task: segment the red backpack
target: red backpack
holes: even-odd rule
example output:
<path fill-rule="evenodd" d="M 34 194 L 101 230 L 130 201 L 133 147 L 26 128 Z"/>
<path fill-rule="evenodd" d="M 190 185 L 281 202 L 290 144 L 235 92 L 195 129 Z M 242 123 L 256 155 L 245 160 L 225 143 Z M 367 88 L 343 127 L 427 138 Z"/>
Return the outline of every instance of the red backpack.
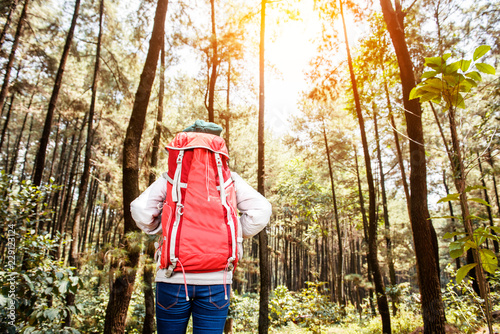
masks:
<path fill-rule="evenodd" d="M 221 137 L 207 133 L 191 132 L 180 132 L 166 148 L 169 152 L 168 173 L 163 174 L 167 181 L 167 194 L 163 206 L 161 221 L 162 225 L 163 241 L 161 248 L 160 268 L 167 269 L 166 277 L 170 277 L 172 273 L 181 271 L 195 273 L 211 272 L 226 270 L 231 270 L 237 265 L 237 232 L 236 195 L 233 181 L 227 164 L 228 154 L 226 144 Z"/>

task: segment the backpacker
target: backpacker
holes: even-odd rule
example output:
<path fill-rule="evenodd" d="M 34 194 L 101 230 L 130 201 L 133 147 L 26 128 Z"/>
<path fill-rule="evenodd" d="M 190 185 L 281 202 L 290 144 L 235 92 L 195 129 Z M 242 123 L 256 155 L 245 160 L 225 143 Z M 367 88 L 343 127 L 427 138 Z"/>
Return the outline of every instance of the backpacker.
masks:
<path fill-rule="evenodd" d="M 220 137 L 212 134 L 195 132 L 180 132 L 166 148 L 169 152 L 168 165 L 168 172 L 163 175 L 167 180 L 167 194 L 163 206 L 161 222 L 162 226 L 163 242 L 161 248 L 160 268 L 167 269 L 166 276 L 170 277 L 172 273 L 181 271 L 185 272 L 198 273 L 231 270 L 237 265 L 237 234 L 236 195 L 233 181 L 227 164 L 228 152 L 224 140 Z"/>

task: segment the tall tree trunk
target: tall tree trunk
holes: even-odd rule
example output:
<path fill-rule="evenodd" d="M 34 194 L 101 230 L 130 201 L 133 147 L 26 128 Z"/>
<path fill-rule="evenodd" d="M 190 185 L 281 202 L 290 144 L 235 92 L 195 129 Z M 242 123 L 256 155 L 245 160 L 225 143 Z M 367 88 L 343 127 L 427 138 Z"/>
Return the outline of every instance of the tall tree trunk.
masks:
<path fill-rule="evenodd" d="M 384 89 L 386 97 L 388 111 L 388 115 L 391 125 L 393 133 L 397 156 L 399 167 L 400 167 L 401 177 L 405 194 L 408 216 L 411 220 L 411 211 L 410 204 L 411 202 L 409 189 L 406 174 L 405 167 L 403 161 L 403 156 L 400 143 L 399 136 L 396 125 L 393 113 L 392 105 L 389 91 L 387 79 L 385 72 L 385 67 L 382 62 L 382 66 L 384 85 Z"/>
<path fill-rule="evenodd" d="M 24 181 L 26 178 L 26 167 L 28 159 L 28 155 L 30 146 L 32 130 L 33 128 L 34 118 L 33 114 L 31 114 L 30 125 L 28 133 L 28 136 L 25 147 L 25 152 L 23 160 L 23 165 L 21 173 L 21 181 Z"/>
<path fill-rule="evenodd" d="M 211 38 L 212 46 L 212 63 L 211 61 L 212 66 L 209 84 L 208 107 L 208 114 L 209 122 L 214 122 L 214 106 L 215 92 L 215 88 L 217 77 L 218 58 L 216 26 L 215 15 L 215 0 L 210 0 L 211 6 L 211 12 L 212 34 Z"/>
<path fill-rule="evenodd" d="M 364 239 L 368 245 L 369 240 L 368 231 L 368 222 L 365 209 L 364 202 L 363 192 L 362 192 L 358 161 L 357 149 L 354 145 L 355 163 L 358 188 L 360 208 L 362 216 Z M 373 276 L 371 266 L 371 262 L 367 260 L 367 274 L 369 282 L 373 284 Z M 370 307 L 372 312 L 372 316 L 376 314 L 375 309 L 373 302 L 373 293 L 372 289 L 369 289 L 369 299 Z"/>
<path fill-rule="evenodd" d="M 380 140 L 379 136 L 377 116 L 377 112 L 374 107 L 373 111 L 373 115 L 375 131 L 377 154 L 379 169 L 381 191 L 382 195 L 383 213 L 385 228 L 385 232 L 387 259 L 389 270 L 390 285 L 396 286 L 396 278 L 393 254 L 389 217 L 387 199 L 385 184 L 385 177 L 383 167 L 380 145 Z M 397 311 L 397 307 L 396 305 L 398 301 L 396 300 L 397 296 L 393 295 L 392 298 L 392 306 L 393 316 L 396 316 Z"/>
<path fill-rule="evenodd" d="M 422 310 L 424 326 L 424 333 L 445 334 L 445 320 L 444 307 L 441 294 L 440 280 L 437 269 L 439 265 L 436 256 L 438 250 L 435 232 L 429 219 L 427 200 L 426 166 L 424 140 L 422 125 L 422 110 L 418 100 L 408 100 L 411 89 L 415 87 L 415 81 L 413 66 L 405 39 L 404 26 L 404 17 L 399 0 L 396 0 L 396 9 L 395 11 L 390 0 L 380 0 L 384 18 L 396 52 L 400 73 L 408 136 L 410 140 L 410 183 L 411 201 L 410 205 L 412 229 L 416 255 L 419 286 L 422 299 Z"/>
<path fill-rule="evenodd" d="M 264 86 L 265 62 L 264 52 L 265 50 L 265 20 L 266 0 L 261 0 L 261 23 L 260 30 L 259 63 L 259 106 L 258 129 L 258 168 L 257 172 L 258 190 L 264 197 L 265 194 L 264 183 L 265 171 L 264 124 L 265 92 Z M 269 310 L 268 306 L 269 300 L 270 272 L 268 250 L 267 251 L 268 239 L 266 228 L 259 233 L 259 248 L 260 270 L 260 294 L 259 311 L 258 330 L 259 334 L 263 334 L 268 333 L 269 325 Z"/>
<path fill-rule="evenodd" d="M 329 147 L 326 132 L 326 127 L 325 122 L 326 121 L 322 120 L 322 128 L 323 136 L 327 157 L 331 187 L 332 199 L 334 210 L 334 217 L 336 226 L 337 234 L 338 247 L 337 258 L 337 272 L 336 293 L 337 291 L 336 299 L 339 304 L 345 306 L 343 295 L 342 281 L 343 279 L 343 254 L 342 235 L 339 222 L 338 209 L 335 190 L 335 186 L 333 176 L 333 172 Z"/>
<path fill-rule="evenodd" d="M 140 195 L 139 186 L 139 153 L 142 134 L 145 122 L 150 95 L 155 76 L 160 50 L 163 43 L 165 20 L 168 4 L 168 0 L 159 0 L 157 5 L 153 29 L 146 61 L 142 72 L 124 142 L 123 155 L 123 202 L 124 224 L 124 235 L 138 230 L 130 212 L 130 203 Z M 124 333 L 127 311 L 135 282 L 136 270 L 140 255 L 139 251 L 130 245 L 127 239 L 124 239 L 124 246 L 128 256 L 121 274 L 113 282 L 106 313 L 104 334 Z"/>
<path fill-rule="evenodd" d="M 154 332 L 155 324 L 155 307 L 153 289 L 154 252 L 155 254 L 154 240 L 148 240 L 146 245 L 147 255 L 152 261 L 153 263 L 146 262 L 144 266 L 143 274 L 144 288 L 143 288 L 145 308 L 145 315 L 142 332 L 144 334 L 149 334 Z M 165 40 L 163 36 L 163 41 L 160 56 L 160 80 L 158 100 L 158 106 L 155 131 L 152 148 L 150 165 L 149 184 L 150 186 L 156 179 L 156 175 L 154 171 L 158 163 L 158 154 L 161 138 L 161 124 L 163 120 L 163 115 L 164 107 L 163 107 L 165 87 Z"/>
<path fill-rule="evenodd" d="M 0 34 L 0 49 L 2 48 L 4 41 L 5 43 L 5 38 L 7 31 L 9 28 L 12 21 L 12 14 L 14 13 L 18 3 L 18 0 L 13 0 L 10 5 L 8 14 L 1 33 Z"/>
<path fill-rule="evenodd" d="M 390 315 L 383 279 L 378 260 L 377 239 L 377 229 L 375 191 L 370 158 L 365 128 L 354 71 L 350 51 L 343 9 L 342 0 L 339 0 L 340 14 L 341 12 L 349 69 L 357 116 L 362 140 L 369 193 L 369 211 L 368 246 L 369 250 L 368 255 L 371 263 L 374 282 L 377 295 L 377 302 L 380 315 L 382 319 L 383 333 L 391 333 L 391 328 Z"/>
<path fill-rule="evenodd" d="M 226 111 L 224 119 L 225 119 L 225 130 L 224 137 L 226 144 L 226 146 L 229 153 L 230 151 L 230 98 L 231 76 L 231 62 L 229 58 L 228 63 L 227 84 L 226 106 Z"/>
<path fill-rule="evenodd" d="M 472 237 L 474 231 L 471 220 L 466 191 L 465 192 L 466 182 L 466 177 L 465 168 L 462 157 L 460 142 L 457 131 L 455 110 L 451 105 L 448 110 L 448 114 L 452 143 L 452 158 L 450 161 L 452 168 L 454 172 L 453 177 L 457 191 L 459 196 L 465 230 L 468 236 Z M 476 277 L 480 292 L 480 297 L 484 300 L 484 304 L 486 311 L 486 318 L 490 332 L 492 332 L 491 323 L 491 315 L 489 306 L 487 282 L 485 278 L 478 249 L 471 249 L 474 262 L 478 264 L 475 268 Z"/>
<path fill-rule="evenodd" d="M 478 158 L 478 165 L 480 172 L 481 178 L 481 182 L 484 189 L 483 190 L 484 200 L 490 205 L 490 201 L 486 185 L 485 176 L 483 170 L 481 160 L 478 152 L 477 156 Z M 488 217 L 490 224 L 490 226 L 494 227 L 493 217 L 492 213 L 491 206 L 486 206 Z M 497 240 L 493 240 L 494 249 L 495 253 L 499 253 L 499 245 Z M 497 234 L 493 231 L 491 231 L 493 235 Z"/>
<path fill-rule="evenodd" d="M 14 146 L 15 148 L 19 148 L 22 137 L 26 123 L 29 113 L 26 113 L 23 121 L 22 126 Z M 12 175 L 14 173 L 17 162 L 18 157 L 19 149 L 15 149 L 14 152 L 14 156 L 8 173 Z M 1 144 L 0 147 L 1 149 Z"/>
<path fill-rule="evenodd" d="M 491 154 L 491 150 L 490 146 L 488 146 L 487 151 L 487 161 L 490 165 L 493 171 L 492 174 L 493 183 L 494 187 L 495 196 L 497 208 L 497 215 L 499 215 L 500 217 L 500 198 L 497 187 L 497 183 L 495 175 L 495 168 L 493 159 Z"/>
<path fill-rule="evenodd" d="M 448 185 L 446 181 L 446 174 L 444 170 L 443 171 L 443 184 L 445 188 L 446 194 L 448 196 L 450 194 Z M 454 217 L 454 213 L 453 206 L 451 202 L 452 201 L 448 201 L 448 205 L 451 217 Z M 455 260 L 456 270 L 460 269 L 461 266 L 460 259 L 458 256 Z M 451 218 L 451 224 L 453 228 L 453 232 L 455 232 L 456 231 L 455 226 L 455 219 L 453 218 Z M 455 236 L 453 241 L 457 241 L 457 236 Z"/>
<path fill-rule="evenodd" d="M 53 117 L 59 93 L 61 87 L 66 63 L 69 53 L 78 17 L 80 4 L 80 0 L 76 0 L 71 25 L 67 35 L 55 81 L 50 100 L 42 134 L 40 141 L 40 144 L 36 158 L 35 165 L 35 174 L 33 180 L 34 185 L 38 186 L 41 184 L 45 162 L 46 151 L 50 135 Z"/>
<path fill-rule="evenodd" d="M 99 29 L 97 41 L 95 62 L 93 78 L 91 89 L 92 93 L 90 106 L 88 114 L 87 125 L 87 140 L 85 149 L 84 166 L 80 181 L 77 203 L 75 208 L 73 228 L 72 229 L 72 235 L 71 250 L 69 256 L 69 263 L 71 267 L 78 268 L 79 266 L 79 247 L 81 223 L 81 215 L 87 193 L 89 181 L 91 165 L 90 160 L 92 152 L 93 138 L 93 125 L 97 93 L 97 87 L 100 68 L 100 57 L 102 36 L 102 32 L 104 5 L 104 0 L 101 0 L 99 7 Z M 68 307 L 74 305 L 75 295 L 71 291 L 67 296 L 66 301 Z M 65 326 L 71 327 L 71 313 L 68 312 L 65 322 Z M 82 242 L 86 242 L 84 238 Z"/>
<path fill-rule="evenodd" d="M 5 120 L 0 137 L 0 153 L 4 142 L 5 135 L 7 131 L 8 126 L 12 112 L 12 108 L 15 97 L 16 94 L 14 92 L 11 96 L 10 102 Z M 6 157 L 8 157 L 8 149 L 6 149 Z"/>
<path fill-rule="evenodd" d="M 25 0 L 24 4 L 23 9 L 19 18 L 17 27 L 9 58 L 5 67 L 4 81 L 0 90 L 0 110 L 3 110 L 3 106 L 8 93 L 10 82 L 10 78 L 11 72 L 14 62 L 16 58 L 16 52 L 19 45 L 20 40 L 23 30 L 27 14 L 27 11 L 30 0 Z"/>

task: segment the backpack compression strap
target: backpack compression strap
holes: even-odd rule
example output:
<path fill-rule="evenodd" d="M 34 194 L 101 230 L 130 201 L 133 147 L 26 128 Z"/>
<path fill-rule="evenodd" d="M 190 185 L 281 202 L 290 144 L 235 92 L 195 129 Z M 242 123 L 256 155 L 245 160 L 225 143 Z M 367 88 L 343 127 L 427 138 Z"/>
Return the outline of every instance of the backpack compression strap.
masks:
<path fill-rule="evenodd" d="M 176 239 L 177 234 L 181 216 L 183 215 L 183 209 L 181 189 L 182 187 L 181 181 L 182 167 L 182 162 L 184 154 L 184 150 L 180 150 L 176 163 L 177 163 L 176 169 L 172 183 L 172 201 L 176 203 L 175 218 L 175 222 L 172 228 L 170 243 L 170 247 L 169 252 L 171 265 L 167 268 L 166 277 L 170 277 L 174 270 L 179 259 L 175 257 Z"/>
<path fill-rule="evenodd" d="M 215 152 L 215 156 L 217 167 L 219 180 L 219 184 L 222 185 L 219 190 L 220 192 L 220 198 L 222 204 L 226 210 L 227 216 L 227 223 L 230 228 L 232 244 L 232 256 L 228 259 L 227 268 L 228 271 L 232 270 L 234 266 L 233 263 L 236 259 L 236 240 L 235 225 L 231 214 L 231 210 L 227 203 L 226 195 L 225 190 L 225 183 L 222 172 L 222 161 L 219 153 Z M 230 177 L 228 181 L 233 181 Z"/>

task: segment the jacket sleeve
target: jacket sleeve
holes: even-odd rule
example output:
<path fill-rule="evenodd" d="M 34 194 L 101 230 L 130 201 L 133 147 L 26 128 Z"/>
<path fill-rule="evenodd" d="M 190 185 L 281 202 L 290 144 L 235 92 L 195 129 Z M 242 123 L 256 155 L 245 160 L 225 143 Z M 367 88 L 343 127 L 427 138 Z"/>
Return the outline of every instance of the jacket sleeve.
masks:
<path fill-rule="evenodd" d="M 167 181 L 164 177 L 160 177 L 152 184 L 137 198 L 132 202 L 130 206 L 132 217 L 141 230 L 148 234 L 159 234 L 162 232 L 161 221 L 161 209 L 166 196 Z"/>
<path fill-rule="evenodd" d="M 244 181 L 238 174 L 232 172 L 232 177 L 235 182 L 237 205 L 238 209 L 242 215 L 239 217 L 242 229 L 242 234 L 243 238 L 249 238 L 260 232 L 268 224 L 272 211 L 272 207 L 268 200 Z"/>

